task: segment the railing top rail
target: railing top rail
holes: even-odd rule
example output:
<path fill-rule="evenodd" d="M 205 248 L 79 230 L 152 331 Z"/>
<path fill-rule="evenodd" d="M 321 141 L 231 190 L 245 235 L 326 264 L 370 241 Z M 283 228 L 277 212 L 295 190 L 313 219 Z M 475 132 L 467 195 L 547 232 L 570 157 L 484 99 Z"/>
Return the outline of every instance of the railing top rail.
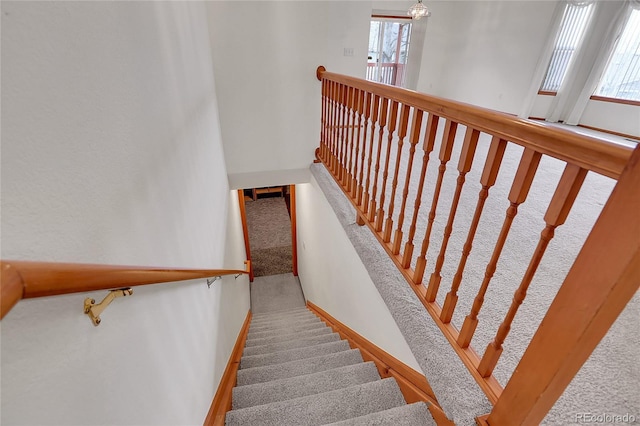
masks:
<path fill-rule="evenodd" d="M 0 270 L 1 274 L 0 283 L 0 319 L 4 317 L 17 302 L 22 299 L 109 289 L 204 278 L 226 275 L 248 274 L 250 263 L 246 261 L 246 270 L 226 269 L 192 269 L 88 264 L 0 260 Z"/>
<path fill-rule="evenodd" d="M 370 92 L 428 112 L 532 149 L 543 154 L 548 155 L 597 173 L 613 178 L 618 179 L 629 159 L 633 150 L 631 146 L 610 142 L 569 131 L 544 123 L 520 118 L 504 113 L 460 102 L 454 101 L 409 90 L 326 71 L 321 65 L 316 72 L 319 80 L 324 79 Z"/>

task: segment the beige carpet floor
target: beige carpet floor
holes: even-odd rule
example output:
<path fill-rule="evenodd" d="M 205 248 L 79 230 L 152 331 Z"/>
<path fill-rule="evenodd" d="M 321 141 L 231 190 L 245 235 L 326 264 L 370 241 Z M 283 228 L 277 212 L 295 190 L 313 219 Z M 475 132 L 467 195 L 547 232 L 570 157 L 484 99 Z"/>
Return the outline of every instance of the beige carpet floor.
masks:
<path fill-rule="evenodd" d="M 260 199 L 246 202 L 246 210 L 253 270 L 256 277 L 282 274 L 292 272 L 291 224 L 284 198 L 280 197 Z"/>

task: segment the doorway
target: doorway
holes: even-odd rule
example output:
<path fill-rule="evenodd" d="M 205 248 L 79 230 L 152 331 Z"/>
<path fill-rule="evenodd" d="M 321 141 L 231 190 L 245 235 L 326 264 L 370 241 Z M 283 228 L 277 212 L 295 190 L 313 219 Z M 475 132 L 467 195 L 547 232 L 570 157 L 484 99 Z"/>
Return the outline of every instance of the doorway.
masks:
<path fill-rule="evenodd" d="M 406 66 L 408 57 L 412 20 L 399 17 L 379 17 L 373 16 L 370 25 L 368 56 L 366 79 L 368 80 L 401 87 L 405 87 Z"/>
<path fill-rule="evenodd" d="M 295 185 L 285 185 L 239 190 L 238 192 L 244 232 L 247 259 L 251 260 L 250 267 L 250 279 L 252 282 L 254 277 L 277 275 L 292 273 L 297 276 L 296 218 L 295 213 Z"/>

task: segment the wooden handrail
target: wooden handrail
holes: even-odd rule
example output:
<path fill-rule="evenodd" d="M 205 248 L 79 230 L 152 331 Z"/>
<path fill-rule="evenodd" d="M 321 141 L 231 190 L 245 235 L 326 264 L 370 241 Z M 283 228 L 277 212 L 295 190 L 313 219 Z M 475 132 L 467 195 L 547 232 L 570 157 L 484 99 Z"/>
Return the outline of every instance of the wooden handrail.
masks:
<path fill-rule="evenodd" d="M 227 275 L 248 274 L 250 269 L 250 261 L 245 261 L 246 270 L 226 269 L 190 269 L 87 264 L 0 260 L 1 275 L 0 280 L 0 320 L 4 317 L 20 299 L 85 292 L 123 287 L 127 287 L 213 277 Z"/>
<path fill-rule="evenodd" d="M 472 105 L 392 86 L 326 71 L 324 67 L 318 67 L 316 75 L 319 80 L 323 79 L 363 90 L 450 119 L 456 122 L 493 135 L 545 154 L 612 178 L 618 179 L 630 157 L 632 149 L 628 146 L 581 135 L 541 122 L 518 118 L 511 115 Z"/>

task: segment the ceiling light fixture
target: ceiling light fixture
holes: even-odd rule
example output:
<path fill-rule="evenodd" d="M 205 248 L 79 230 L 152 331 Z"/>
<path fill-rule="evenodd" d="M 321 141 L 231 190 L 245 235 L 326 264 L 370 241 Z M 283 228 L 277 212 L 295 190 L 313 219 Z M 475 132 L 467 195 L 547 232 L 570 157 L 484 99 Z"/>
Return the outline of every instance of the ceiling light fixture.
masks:
<path fill-rule="evenodd" d="M 418 20 L 424 17 L 429 17 L 431 13 L 428 9 L 422 2 L 422 0 L 418 0 L 417 3 L 413 4 L 408 10 L 406 14 L 412 17 L 412 19 Z"/>

